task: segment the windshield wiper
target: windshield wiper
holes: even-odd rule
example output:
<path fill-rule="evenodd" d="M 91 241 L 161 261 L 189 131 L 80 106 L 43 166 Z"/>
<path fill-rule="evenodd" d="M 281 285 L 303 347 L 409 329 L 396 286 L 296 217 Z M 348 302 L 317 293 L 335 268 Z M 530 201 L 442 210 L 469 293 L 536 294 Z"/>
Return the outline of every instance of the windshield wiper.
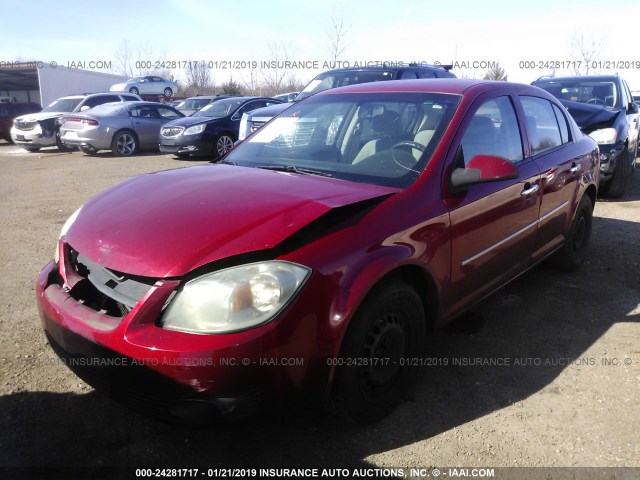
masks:
<path fill-rule="evenodd" d="M 271 170 L 293 173 L 322 176 L 325 177 L 332 177 L 332 174 L 325 172 L 308 169 L 304 168 L 300 168 L 296 166 L 286 165 L 262 165 L 255 168 Z"/>

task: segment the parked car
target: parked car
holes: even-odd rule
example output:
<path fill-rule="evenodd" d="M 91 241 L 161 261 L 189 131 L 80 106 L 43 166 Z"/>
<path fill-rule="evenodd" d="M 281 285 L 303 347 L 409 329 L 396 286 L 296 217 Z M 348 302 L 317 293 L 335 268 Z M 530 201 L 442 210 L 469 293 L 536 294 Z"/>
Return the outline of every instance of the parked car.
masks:
<path fill-rule="evenodd" d="M 383 65 L 377 65 L 369 67 L 356 67 L 330 70 L 317 75 L 292 101 L 300 101 L 318 92 L 337 87 L 363 83 L 401 79 L 434 78 L 455 78 L 454 74 L 449 71 L 449 67 L 412 64 L 399 66 Z M 285 104 L 278 106 L 274 106 L 267 109 L 254 111 L 242 120 L 238 139 L 242 140 L 277 115 L 289 108 L 290 104 Z"/>
<path fill-rule="evenodd" d="M 40 150 L 40 148 L 57 145 L 59 149 L 64 150 L 68 149 L 61 143 L 58 119 L 65 113 L 83 112 L 96 106 L 111 102 L 120 102 L 139 101 L 140 97 L 130 94 L 96 93 L 92 94 L 76 95 L 59 98 L 37 113 L 20 116 L 14 119 L 11 135 L 12 141 L 25 149 L 32 152 Z"/>
<path fill-rule="evenodd" d="M 147 102 L 139 101 L 124 103 L 109 103 L 94 108 L 85 114 L 69 114 L 63 115 L 60 121 L 60 128 L 61 140 L 64 145 L 79 147 L 84 153 L 93 154 L 100 150 L 110 149 L 114 155 L 123 156 L 130 156 L 142 149 L 158 149 L 157 139 L 161 127 L 168 122 L 184 117 L 177 109 L 155 102 Z"/>
<path fill-rule="evenodd" d="M 635 169 L 635 159 L 640 150 L 640 119 L 639 106 L 635 102 L 625 81 L 619 75 L 599 75 L 601 76 L 547 77 L 536 80 L 533 84 L 549 92 L 558 98 L 571 114 L 583 132 L 589 135 L 599 144 L 601 165 L 600 191 L 611 197 L 617 198 L 623 195 L 631 175 Z"/>
<path fill-rule="evenodd" d="M 558 100 L 539 88 L 514 83 L 448 79 L 363 83 L 314 95 L 275 119 L 216 163 L 143 175 L 111 188 L 85 203 L 63 225 L 54 260 L 38 275 L 36 293 L 42 325 L 53 348 L 78 375 L 122 401 L 151 415 L 201 420 L 250 414 L 266 399 L 297 389 L 316 399 L 326 398 L 336 412 L 358 423 L 386 416 L 402 399 L 427 334 L 546 258 L 569 270 L 577 269 L 587 256 L 599 170 L 597 142 L 582 133 Z"/>
<path fill-rule="evenodd" d="M 264 97 L 233 97 L 219 100 L 204 107 L 187 117 L 170 122 L 161 129 L 159 139 L 160 151 L 164 153 L 171 153 L 179 157 L 186 157 L 192 155 L 202 155 L 216 158 L 228 152 L 233 146 L 238 137 L 238 131 L 242 114 L 261 107 L 282 103 L 280 100 Z"/>
<path fill-rule="evenodd" d="M 179 103 L 176 108 L 186 115 L 190 115 L 205 106 L 216 101 L 226 98 L 234 97 L 234 95 L 227 95 L 222 94 L 218 95 L 207 95 L 192 97 L 186 99 Z"/>
<path fill-rule="evenodd" d="M 8 102 L 6 103 L 0 103 L 0 138 L 2 138 L 9 142 L 12 142 L 11 135 L 11 129 L 14 119 L 19 116 L 31 113 L 37 113 L 42 109 L 39 104 L 32 102 Z"/>
<path fill-rule="evenodd" d="M 278 95 L 276 95 L 273 97 L 286 103 L 289 102 L 293 102 L 297 96 L 300 92 L 289 92 L 291 93 L 286 93 Z"/>
<path fill-rule="evenodd" d="M 177 84 L 171 81 L 162 78 L 158 76 L 149 75 L 149 76 L 134 77 L 122 83 L 115 84 L 110 87 L 110 91 L 123 92 L 128 92 L 133 94 L 148 95 L 162 95 L 165 97 L 171 97 L 177 92 L 178 88 Z"/>

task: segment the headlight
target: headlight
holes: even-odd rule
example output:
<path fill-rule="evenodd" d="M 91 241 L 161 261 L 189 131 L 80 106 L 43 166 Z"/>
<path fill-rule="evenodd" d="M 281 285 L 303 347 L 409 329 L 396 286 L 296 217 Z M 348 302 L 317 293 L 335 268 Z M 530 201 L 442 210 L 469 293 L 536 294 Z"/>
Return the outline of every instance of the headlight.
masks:
<path fill-rule="evenodd" d="M 54 256 L 55 263 L 59 263 L 59 244 L 58 246 L 59 240 L 63 238 L 66 234 L 77 218 L 82 208 L 82 206 L 76 210 L 65 222 L 62 227 L 59 235 L 58 242 L 56 242 L 56 246 Z"/>
<path fill-rule="evenodd" d="M 239 130 L 239 134 L 238 139 L 243 141 L 246 136 L 246 132 L 248 120 L 248 114 L 244 112 L 241 118 Z"/>
<path fill-rule="evenodd" d="M 588 135 L 595 141 L 599 144 L 614 144 L 617 139 L 617 134 L 615 128 L 607 128 L 603 129 L 595 130 Z"/>
<path fill-rule="evenodd" d="M 275 317 L 288 303 L 299 290 L 310 273 L 310 269 L 296 264 L 282 261 L 268 261 L 235 267 L 208 274 L 188 282 L 169 304 L 159 325 L 166 329 L 197 333 L 228 333 L 248 329 L 264 323 Z"/>
<path fill-rule="evenodd" d="M 197 134 L 203 132 L 206 127 L 206 124 L 200 124 L 202 125 L 198 125 L 190 127 L 185 130 L 183 134 L 186 135 L 190 135 Z"/>

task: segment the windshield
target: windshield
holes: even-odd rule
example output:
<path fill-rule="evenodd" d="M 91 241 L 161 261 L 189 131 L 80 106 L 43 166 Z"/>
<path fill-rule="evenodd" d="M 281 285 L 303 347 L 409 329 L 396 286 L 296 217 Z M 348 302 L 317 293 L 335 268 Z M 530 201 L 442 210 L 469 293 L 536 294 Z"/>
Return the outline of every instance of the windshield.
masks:
<path fill-rule="evenodd" d="M 603 106 L 611 108 L 619 108 L 617 100 L 618 96 L 616 83 L 612 81 L 586 80 L 565 80 L 561 81 L 556 81 L 542 82 L 535 85 L 554 95 L 557 99 Z"/>
<path fill-rule="evenodd" d="M 228 99 L 224 100 L 220 100 L 205 106 L 191 115 L 194 117 L 213 117 L 215 118 L 224 117 L 230 114 L 241 104 L 246 100 L 243 99 Z"/>
<path fill-rule="evenodd" d="M 68 98 L 66 99 L 59 99 L 53 102 L 43 109 L 42 112 L 73 112 L 80 102 L 81 102 L 82 98 Z"/>
<path fill-rule="evenodd" d="M 333 73 L 327 73 L 321 74 L 314 78 L 298 95 L 295 100 L 299 101 L 316 93 L 326 90 L 343 86 L 379 81 L 392 80 L 394 75 L 392 71 L 378 70 L 372 71 L 348 71 Z"/>
<path fill-rule="evenodd" d="M 421 93 L 394 93 L 322 95 L 291 107 L 234 149 L 224 160 L 243 166 L 267 168 L 294 169 L 356 182 L 404 188 L 412 184 L 424 169 L 452 116 L 460 97 L 456 95 Z"/>

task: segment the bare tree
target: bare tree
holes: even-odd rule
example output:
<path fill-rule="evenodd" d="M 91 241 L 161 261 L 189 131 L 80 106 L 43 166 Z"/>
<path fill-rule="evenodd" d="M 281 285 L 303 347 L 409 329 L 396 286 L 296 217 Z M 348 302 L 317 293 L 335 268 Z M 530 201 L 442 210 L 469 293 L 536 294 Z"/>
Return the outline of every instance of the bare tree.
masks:
<path fill-rule="evenodd" d="M 573 36 L 571 40 L 571 58 L 577 63 L 573 68 L 574 75 L 587 75 L 594 70 L 592 63 L 601 53 L 603 45 L 603 41 L 602 37 L 598 38 L 591 36 L 585 37 L 583 33 Z"/>
<path fill-rule="evenodd" d="M 351 26 L 346 23 L 343 12 L 335 10 L 330 14 L 330 25 L 327 31 L 327 36 L 329 44 L 329 53 L 332 64 L 336 64 L 336 63 L 345 51 L 347 47 L 346 39 Z"/>
<path fill-rule="evenodd" d="M 290 50 L 281 42 L 273 44 L 267 41 L 267 46 L 270 53 L 270 58 L 265 69 L 261 72 L 264 82 L 264 89 L 263 93 L 266 95 L 273 95 L 284 92 L 284 86 L 288 84 L 291 74 L 289 70 L 286 66 L 291 59 Z"/>
<path fill-rule="evenodd" d="M 504 69 L 500 66 L 499 62 L 495 62 L 487 71 L 482 79 L 488 80 L 492 80 L 507 81 L 508 78 Z"/>
<path fill-rule="evenodd" d="M 188 63 L 185 69 L 186 84 L 182 94 L 188 96 L 208 94 L 213 94 L 215 90 L 215 84 L 211 76 L 211 71 L 206 61 L 202 59 L 201 61 Z"/>
<path fill-rule="evenodd" d="M 262 96 L 262 85 L 260 84 L 259 77 L 261 71 L 257 69 L 250 69 L 249 72 L 248 78 L 242 77 L 242 85 L 248 95 L 255 95 Z"/>
<path fill-rule="evenodd" d="M 130 77 L 148 75 L 156 75 L 168 78 L 171 74 L 171 69 L 163 66 L 166 60 L 166 51 L 159 51 L 152 41 L 141 41 L 135 44 L 127 39 L 123 39 L 114 53 L 114 57 L 117 69 L 117 73 Z"/>

